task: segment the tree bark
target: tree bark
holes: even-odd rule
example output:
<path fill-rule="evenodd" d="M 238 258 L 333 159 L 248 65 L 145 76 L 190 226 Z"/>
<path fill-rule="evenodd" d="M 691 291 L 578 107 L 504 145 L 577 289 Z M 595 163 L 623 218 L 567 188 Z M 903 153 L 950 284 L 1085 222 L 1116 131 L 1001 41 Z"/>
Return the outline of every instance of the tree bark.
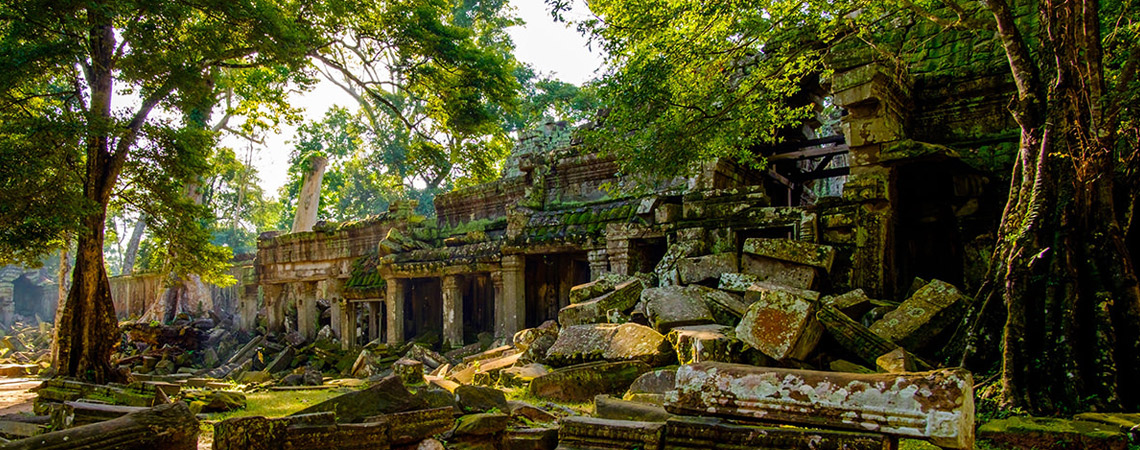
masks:
<path fill-rule="evenodd" d="M 122 270 L 122 275 L 129 275 L 133 274 L 137 255 L 142 236 L 146 226 L 146 213 L 141 213 L 135 224 L 132 233 L 124 259 Z"/>
<path fill-rule="evenodd" d="M 1112 153 L 1115 143 L 1114 125 L 1100 115 L 1106 95 L 1101 57 L 1098 6 L 1095 0 L 1044 0 L 1041 20 L 1049 33 L 1037 33 L 1043 48 L 1030 52 L 1005 0 L 991 0 L 985 4 L 994 14 L 1019 92 L 1012 111 L 1022 131 L 1008 202 L 1001 223 L 988 284 L 978 298 L 1000 298 L 1004 307 L 992 309 L 1003 316 L 1001 353 L 1003 400 L 1007 407 L 1019 407 L 1035 414 L 1049 414 L 1130 409 L 1140 406 L 1140 396 L 1131 382 L 1140 376 L 1140 289 L 1114 205 Z M 1037 70 L 1050 77 L 1045 86 Z M 974 320 L 992 323 L 992 318 L 981 317 Z"/>

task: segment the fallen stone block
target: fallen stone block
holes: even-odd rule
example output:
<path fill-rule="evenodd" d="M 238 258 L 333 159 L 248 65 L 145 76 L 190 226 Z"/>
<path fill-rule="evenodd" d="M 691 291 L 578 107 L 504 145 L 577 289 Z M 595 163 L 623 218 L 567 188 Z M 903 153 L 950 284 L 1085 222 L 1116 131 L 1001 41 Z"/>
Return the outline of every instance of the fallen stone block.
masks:
<path fill-rule="evenodd" d="M 571 402 L 588 402 L 599 394 L 619 394 L 626 390 L 637 377 L 650 370 L 650 366 L 640 361 L 626 361 L 622 362 L 594 362 L 561 368 L 533 379 L 530 384 L 529 391 L 533 396 Z"/>
<path fill-rule="evenodd" d="M 509 413 L 513 417 L 522 417 L 533 422 L 544 423 L 552 423 L 557 421 L 558 417 L 548 411 L 525 402 L 515 400 L 507 401 Z"/>
<path fill-rule="evenodd" d="M 664 422 L 674 415 L 668 413 L 662 406 L 614 398 L 605 394 L 594 397 L 594 417 L 605 419 L 650 422 Z"/>
<path fill-rule="evenodd" d="M 1122 432 L 1127 433 L 1130 437 L 1130 442 L 1135 443 L 1140 442 L 1140 414 L 1134 413 L 1082 413 L 1074 416 L 1074 420 L 1093 422 L 1116 427 Z"/>
<path fill-rule="evenodd" d="M 877 302 L 867 297 L 862 289 L 855 289 L 840 295 L 827 296 L 821 299 L 821 303 L 834 308 L 845 314 L 849 317 L 861 317 L 872 308 L 878 306 L 886 306 L 885 302 Z"/>
<path fill-rule="evenodd" d="M 816 316 L 827 331 L 841 346 L 850 351 L 868 364 L 876 365 L 878 357 L 900 347 L 892 342 L 886 340 L 874 333 L 866 327 L 830 306 L 821 306 Z M 931 370 L 932 366 L 916 356 L 915 363 L 917 368 L 921 370 Z"/>
<path fill-rule="evenodd" d="M 266 367 L 265 371 L 272 374 L 287 370 L 289 369 L 296 354 L 294 348 L 289 346 L 277 354 Z"/>
<path fill-rule="evenodd" d="M 715 319 L 702 298 L 693 291 L 677 286 L 666 286 L 666 287 L 646 289 L 642 292 L 642 300 L 646 306 L 646 314 L 650 322 L 657 331 L 665 333 L 678 326 L 703 325 L 715 323 Z"/>
<path fill-rule="evenodd" d="M 674 328 L 666 337 L 673 347 L 679 362 L 685 364 L 700 362 L 722 362 L 743 363 L 757 365 L 766 365 L 771 364 L 772 360 L 736 337 L 736 330 L 732 327 L 721 325 L 701 325 Z"/>
<path fill-rule="evenodd" d="M 710 288 L 700 285 L 692 285 L 685 287 L 688 291 L 702 298 L 712 314 L 716 322 L 722 325 L 735 326 L 747 311 L 748 305 L 743 302 L 741 296 L 716 289 Z"/>
<path fill-rule="evenodd" d="M 627 391 L 627 396 L 637 394 L 644 394 L 663 395 L 667 392 L 674 389 L 676 377 L 676 369 L 659 369 L 641 375 L 632 383 Z"/>
<path fill-rule="evenodd" d="M 392 446 L 399 446 L 417 443 L 431 436 L 442 433 L 452 428 L 455 422 L 454 407 L 443 407 L 388 414 L 366 418 L 363 423 L 370 424 L 383 424 L 387 426 L 387 436 L 388 444 Z"/>
<path fill-rule="evenodd" d="M 479 414 L 470 414 L 461 417 L 456 421 L 454 433 L 457 436 L 483 436 L 492 435 L 500 433 L 506 429 L 509 422 L 510 416 L 500 413 L 481 413 Z"/>
<path fill-rule="evenodd" d="M 34 404 L 34 410 L 40 413 L 49 403 L 60 403 L 88 398 L 110 399 L 109 403 L 125 406 L 150 407 L 169 402 L 168 398 L 163 391 L 156 386 L 138 382 L 127 385 L 115 384 L 99 385 L 70 380 L 58 379 L 49 379 L 34 389 L 37 394 Z"/>
<path fill-rule="evenodd" d="M 196 450 L 198 445 L 199 423 L 184 402 L 177 402 L 144 409 L 110 420 L 48 433 L 4 443 L 3 449 L 22 450 L 147 450 L 153 449 L 174 450 Z"/>
<path fill-rule="evenodd" d="M 756 284 L 749 288 L 746 296 L 756 297 L 756 301 L 751 303 L 747 312 L 735 329 L 737 338 L 775 360 L 798 359 L 805 359 L 818 343 L 823 334 L 823 328 L 815 317 L 817 293 L 814 297 L 805 291 L 777 288 L 764 284 Z"/>
<path fill-rule="evenodd" d="M 454 394 L 457 402 L 464 413 L 478 413 L 487 412 L 492 410 L 507 411 L 507 401 L 504 393 L 497 389 L 486 387 L 464 385 L 460 385 L 455 389 Z"/>
<path fill-rule="evenodd" d="M 830 272 L 836 253 L 833 247 L 825 245 L 820 245 L 802 241 L 785 239 L 751 238 L 745 240 L 742 251 L 747 254 L 808 266 L 818 267 L 826 272 Z"/>
<path fill-rule="evenodd" d="M 571 304 L 559 310 L 558 317 L 558 323 L 563 327 L 600 323 L 607 323 L 607 319 L 606 310 L 602 308 L 600 299 Z"/>
<path fill-rule="evenodd" d="M 977 431 L 977 439 L 986 444 L 987 448 L 1002 449 L 1026 449 L 1049 450 L 1077 449 L 1092 450 L 1129 450 L 1129 433 L 1121 432 L 1118 426 L 1092 421 L 1013 416 L 1006 419 L 994 420 L 981 425 Z"/>
<path fill-rule="evenodd" d="M 570 288 L 569 295 L 569 299 L 572 305 L 590 300 L 607 293 L 613 291 L 615 284 L 614 279 L 607 277 L 602 277 L 595 280 L 582 284 L 576 285 Z"/>
<path fill-rule="evenodd" d="M 935 337 L 954 323 L 964 312 L 970 300 L 950 284 L 937 280 L 932 280 L 900 305 L 897 309 L 888 313 L 869 327 L 872 332 L 905 348 L 917 351 L 930 344 Z"/>
<path fill-rule="evenodd" d="M 424 383 L 423 362 L 407 358 L 402 358 L 393 363 L 393 368 L 394 374 L 400 378 L 406 385 L 415 385 Z"/>
<path fill-rule="evenodd" d="M 876 359 L 876 367 L 880 372 L 893 373 L 898 373 L 913 372 L 917 370 L 917 366 L 916 357 L 900 347 L 890 352 L 881 356 Z"/>
<path fill-rule="evenodd" d="M 559 326 L 554 320 L 549 320 L 537 327 L 521 330 L 512 337 L 514 347 L 520 352 L 525 353 L 540 337 L 549 336 L 556 338 L 559 331 Z"/>
<path fill-rule="evenodd" d="M 558 444 L 559 428 L 523 428 L 519 429 L 508 429 L 503 436 L 502 443 L 504 450 L 554 450 Z"/>
<path fill-rule="evenodd" d="M 723 273 L 738 273 L 740 264 L 734 251 L 710 255 L 680 259 L 677 263 L 677 271 L 681 284 L 694 284 L 703 282 L 707 280 L 718 280 Z"/>
<path fill-rule="evenodd" d="M 812 289 L 820 276 L 820 270 L 814 267 L 782 261 L 765 257 L 745 254 L 741 263 L 741 271 L 756 277 L 764 282 L 802 289 Z"/>
<path fill-rule="evenodd" d="M 815 429 L 745 425 L 728 423 L 718 418 L 702 417 L 676 416 L 667 420 L 663 450 L 702 449 L 778 449 L 819 450 L 885 450 L 893 448 L 891 438 L 881 434 Z"/>
<path fill-rule="evenodd" d="M 563 419 L 559 432 L 559 442 L 558 449 L 565 450 L 640 449 L 659 449 L 664 435 L 665 423 L 658 423 L 603 419 L 586 417 L 568 417 Z"/>
<path fill-rule="evenodd" d="M 672 350 L 666 341 L 664 336 L 649 327 L 632 323 L 620 324 L 605 324 L 581 325 L 562 328 L 554 345 L 547 351 L 546 362 L 553 366 L 562 366 L 602 360 L 611 361 L 619 361 L 634 360 L 643 361 L 651 365 L 659 365 L 669 363 L 672 359 Z"/>
<path fill-rule="evenodd" d="M 511 387 L 527 387 L 534 378 L 544 375 L 551 371 L 550 367 L 542 364 L 534 363 L 525 365 L 506 368 L 500 371 L 499 382 L 501 385 Z"/>
<path fill-rule="evenodd" d="M 367 417 L 427 408 L 427 404 L 407 390 L 398 376 L 389 376 L 366 389 L 341 395 L 306 408 L 292 415 L 298 415 L 325 412 L 334 412 L 339 423 L 352 423 L 359 422 Z"/>
<path fill-rule="evenodd" d="M 501 371 L 512 366 L 518 362 L 523 355 L 519 353 L 514 354 L 490 360 L 484 361 L 477 365 L 472 376 L 472 382 L 476 384 L 487 385 L 492 385 L 499 382 Z"/>
<path fill-rule="evenodd" d="M 929 440 L 936 445 L 948 448 L 972 449 L 974 441 L 973 375 L 963 369 L 945 369 L 936 371 L 904 374 L 862 374 L 769 368 L 720 363 L 701 363 L 679 367 L 677 375 L 676 390 L 666 395 L 666 409 L 673 414 L 707 415 L 811 426 L 842 428 Z"/>
<path fill-rule="evenodd" d="M 725 291 L 742 294 L 753 284 L 763 281 L 760 278 L 754 275 L 743 273 L 725 273 L 719 278 L 718 289 Z"/>

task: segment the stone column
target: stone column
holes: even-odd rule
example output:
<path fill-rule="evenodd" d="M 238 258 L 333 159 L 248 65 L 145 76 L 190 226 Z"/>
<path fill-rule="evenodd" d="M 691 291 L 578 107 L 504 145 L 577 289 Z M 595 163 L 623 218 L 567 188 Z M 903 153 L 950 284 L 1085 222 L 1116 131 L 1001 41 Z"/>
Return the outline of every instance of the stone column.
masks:
<path fill-rule="evenodd" d="M 310 167 L 305 176 L 299 197 L 293 225 L 292 232 L 300 232 L 311 231 L 316 222 L 319 205 L 323 175 L 327 164 L 327 159 L 323 157 L 316 157 L 309 160 Z"/>
<path fill-rule="evenodd" d="M 14 284 L 7 282 L 2 282 L 0 285 L 0 323 L 6 326 L 10 326 L 14 321 L 15 315 L 14 292 Z"/>
<path fill-rule="evenodd" d="M 239 299 L 239 312 L 238 329 L 241 331 L 253 331 L 256 327 L 256 317 L 258 310 L 259 289 L 257 285 L 243 285 L 239 287 L 240 296 Z"/>
<path fill-rule="evenodd" d="M 322 282 L 318 282 L 320 297 L 329 301 L 330 309 L 330 326 L 336 336 L 342 336 L 342 323 L 343 315 L 340 310 L 343 306 L 342 293 L 345 280 L 333 278 Z"/>
<path fill-rule="evenodd" d="M 510 337 L 503 335 L 506 327 L 504 323 L 503 316 L 504 311 L 503 307 L 504 289 L 503 277 L 501 271 L 494 271 L 490 275 L 494 291 L 493 306 L 493 311 L 494 333 L 496 338 Z"/>
<path fill-rule="evenodd" d="M 629 239 L 616 240 L 608 241 L 606 251 L 608 256 L 609 272 L 621 275 L 628 275 L 632 274 L 630 263 L 631 256 L 630 243 Z"/>
<path fill-rule="evenodd" d="M 367 338 L 369 343 L 381 337 L 379 331 L 380 320 L 379 315 L 379 309 L 381 302 L 374 302 L 376 301 L 366 303 L 368 326 L 368 333 Z"/>
<path fill-rule="evenodd" d="M 344 350 L 351 350 L 356 346 L 357 332 L 357 328 L 356 324 L 357 320 L 356 304 L 343 299 L 338 299 L 335 304 L 339 305 L 339 315 L 341 348 Z"/>
<path fill-rule="evenodd" d="M 297 323 L 298 331 L 302 336 L 311 341 L 316 337 L 319 318 L 319 314 L 316 299 L 316 283 L 310 282 L 302 282 L 295 285 L 294 291 L 295 295 L 297 311 Z"/>
<path fill-rule="evenodd" d="M 390 344 L 398 344 L 403 342 L 404 328 L 404 304 L 405 280 L 396 278 L 386 279 L 387 291 L 386 299 L 387 309 L 387 342 Z"/>
<path fill-rule="evenodd" d="M 604 248 L 589 251 L 587 255 L 589 263 L 590 275 L 590 280 L 597 280 L 602 275 L 609 272 L 609 263 L 607 250 Z"/>
<path fill-rule="evenodd" d="M 442 277 L 443 338 L 444 346 L 463 347 L 463 329 L 464 315 L 461 285 L 462 278 L 457 275 L 450 275 Z"/>
<path fill-rule="evenodd" d="M 263 294 L 264 303 L 267 311 L 266 315 L 267 323 L 267 332 L 278 332 L 283 331 L 284 319 L 284 285 L 278 284 L 266 284 L 261 287 Z"/>
<path fill-rule="evenodd" d="M 500 323 L 501 331 L 497 330 L 496 334 L 507 338 L 525 327 L 526 315 L 525 280 L 525 255 L 505 255 L 501 257 L 502 279 L 503 285 L 501 303 L 497 305 L 499 309 L 495 314 L 503 319 Z"/>

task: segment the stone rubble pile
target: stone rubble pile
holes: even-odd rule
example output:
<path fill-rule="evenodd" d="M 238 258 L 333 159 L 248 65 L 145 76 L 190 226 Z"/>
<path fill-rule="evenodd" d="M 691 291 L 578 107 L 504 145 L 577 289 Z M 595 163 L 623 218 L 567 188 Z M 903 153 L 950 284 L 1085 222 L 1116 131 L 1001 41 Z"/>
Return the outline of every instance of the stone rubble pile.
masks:
<path fill-rule="evenodd" d="M 21 322 L 16 322 L 10 327 L 0 331 L 0 377 L 23 377 L 36 375 L 50 368 L 50 349 L 53 329 L 50 323 L 37 321 L 37 325 L 27 325 Z"/>

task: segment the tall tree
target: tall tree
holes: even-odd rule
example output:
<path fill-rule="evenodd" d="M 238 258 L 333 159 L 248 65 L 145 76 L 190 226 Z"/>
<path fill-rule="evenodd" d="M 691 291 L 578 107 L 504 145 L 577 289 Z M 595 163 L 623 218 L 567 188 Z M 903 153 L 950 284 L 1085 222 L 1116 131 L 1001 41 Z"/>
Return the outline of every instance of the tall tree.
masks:
<path fill-rule="evenodd" d="M 23 188 L 47 178 L 59 183 L 37 196 L 12 196 L 20 202 L 6 210 L 0 225 L 2 255 L 17 256 L 41 253 L 69 234 L 75 236 L 77 247 L 72 286 L 56 327 L 58 373 L 103 383 L 122 377 L 109 366 L 117 328 L 103 257 L 104 226 L 107 208 L 125 172 L 148 174 L 131 179 L 153 183 L 147 187 L 165 222 L 155 230 L 180 249 L 181 264 L 201 266 L 203 272 L 216 272 L 218 254 L 210 249 L 197 220 L 204 212 L 188 203 L 178 189 L 198 175 L 213 138 L 202 125 L 202 97 L 213 93 L 209 71 L 217 68 L 300 63 L 306 52 L 318 45 L 326 5 L 263 1 L 146 2 L 17 0 L 0 4 L 0 77 L 8 82 L 0 93 L 2 137 L 17 144 L 4 150 L 17 160 L 35 163 L 21 174 L 5 172 L 0 184 L 5 188 Z"/>
<path fill-rule="evenodd" d="M 1009 196 L 1001 221 L 990 273 L 966 328 L 974 340 L 967 353 L 980 352 L 964 361 L 1000 362 L 1004 404 L 1037 413 L 1054 413 L 1090 409 L 1134 409 L 1140 405 L 1140 390 L 1129 382 L 1140 376 L 1140 291 L 1121 220 L 1135 228 L 1137 146 L 1136 142 L 1140 87 L 1136 73 L 1140 63 L 1140 10 L 1134 1 L 1060 0 L 1017 1 L 1013 0 L 900 0 L 892 2 L 742 1 L 590 1 L 595 17 L 580 25 L 611 52 L 602 92 L 608 115 L 596 135 L 614 151 L 630 157 L 632 167 L 667 173 L 682 172 L 708 156 L 734 156 L 744 161 L 756 160 L 750 145 L 772 139 L 780 128 L 796 124 L 805 111 L 787 109 L 785 101 L 803 77 L 825 71 L 818 51 L 848 33 L 863 31 L 861 38 L 874 45 L 874 30 L 892 31 L 907 19 L 926 20 L 947 28 L 988 30 L 1000 40 L 1016 90 L 1010 109 L 1021 133 Z M 1001 349 L 976 343 L 983 336 L 994 336 Z M 568 5 L 568 0 L 546 0 L 558 11 Z"/>

